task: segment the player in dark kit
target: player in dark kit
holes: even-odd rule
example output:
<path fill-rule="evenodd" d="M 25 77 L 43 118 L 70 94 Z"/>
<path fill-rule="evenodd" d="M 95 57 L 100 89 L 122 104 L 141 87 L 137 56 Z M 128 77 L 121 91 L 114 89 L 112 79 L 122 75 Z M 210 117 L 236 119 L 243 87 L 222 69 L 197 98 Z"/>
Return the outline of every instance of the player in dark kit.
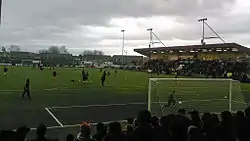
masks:
<path fill-rule="evenodd" d="M 4 75 L 7 76 L 8 74 L 8 69 L 5 65 L 4 70 Z"/>
<path fill-rule="evenodd" d="M 168 103 L 167 107 L 174 106 L 176 104 L 175 95 L 175 91 L 173 91 L 170 95 L 168 99 Z"/>
<path fill-rule="evenodd" d="M 101 78 L 101 84 L 103 87 L 106 79 L 106 71 L 104 71 Z"/>
<path fill-rule="evenodd" d="M 82 71 L 82 79 L 83 83 L 88 80 L 88 72 L 85 73 L 84 68 Z"/>
<path fill-rule="evenodd" d="M 27 78 L 24 86 L 24 90 L 22 96 L 23 99 L 26 93 L 28 97 L 30 99 L 31 99 L 30 92 L 30 80 L 31 79 Z"/>
<path fill-rule="evenodd" d="M 53 73 L 53 77 L 56 77 L 57 75 L 57 73 L 54 69 Z"/>

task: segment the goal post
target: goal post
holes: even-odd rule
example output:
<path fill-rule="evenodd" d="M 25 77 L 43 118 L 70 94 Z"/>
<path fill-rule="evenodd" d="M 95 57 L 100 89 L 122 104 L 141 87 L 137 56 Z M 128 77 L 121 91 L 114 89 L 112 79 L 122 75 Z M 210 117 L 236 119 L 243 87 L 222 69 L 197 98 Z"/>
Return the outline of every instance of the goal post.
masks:
<path fill-rule="evenodd" d="M 148 110 L 152 112 L 152 114 L 161 116 L 162 115 L 175 112 L 179 109 L 183 108 L 187 110 L 198 110 L 202 112 L 214 112 L 229 111 L 242 110 L 246 106 L 243 95 L 242 95 L 239 82 L 231 79 L 218 79 L 196 78 L 150 78 L 148 88 Z"/>

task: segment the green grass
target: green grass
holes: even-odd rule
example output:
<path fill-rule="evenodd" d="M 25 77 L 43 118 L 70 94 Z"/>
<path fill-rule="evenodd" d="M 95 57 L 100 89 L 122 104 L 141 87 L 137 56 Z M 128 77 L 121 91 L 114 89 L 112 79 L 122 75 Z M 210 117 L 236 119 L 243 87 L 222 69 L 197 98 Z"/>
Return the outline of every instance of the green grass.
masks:
<path fill-rule="evenodd" d="M 87 69 L 91 83 L 83 84 L 79 82 L 73 83 L 69 80 L 81 80 L 81 69 L 73 68 L 56 68 L 57 74 L 56 80 L 52 76 L 52 71 L 48 69 L 41 71 L 37 68 L 21 67 L 9 67 L 9 73 L 7 77 L 0 73 L 0 128 L 11 129 L 24 125 L 31 127 L 35 127 L 40 123 L 44 123 L 49 126 L 58 126 L 58 124 L 45 109 L 47 107 L 60 121 L 64 125 L 78 124 L 83 121 L 90 120 L 94 122 L 117 120 L 122 120 L 126 118 L 136 116 L 137 111 L 143 109 L 147 108 L 147 104 L 129 105 L 120 105 L 105 107 L 86 107 L 64 108 L 51 108 L 54 107 L 82 106 L 91 105 L 123 104 L 130 103 L 147 103 L 148 83 L 149 74 L 142 72 L 120 71 L 119 70 L 117 76 L 114 72 L 114 70 L 110 70 L 111 76 L 107 77 L 106 83 L 105 87 L 100 86 L 100 80 L 101 74 L 99 69 Z M 175 90 L 180 93 L 178 100 L 184 102 L 180 105 L 177 105 L 176 109 L 181 107 L 189 109 L 194 108 L 206 111 L 225 110 L 226 101 L 215 102 L 217 101 L 207 102 L 186 102 L 184 101 L 196 100 L 223 99 L 225 95 L 225 85 L 212 83 L 205 89 L 193 89 L 190 91 L 199 91 L 201 95 L 193 95 L 193 93 L 188 93 L 187 90 L 180 86 L 175 86 Z M 31 92 L 32 100 L 22 99 L 21 95 L 26 77 L 29 77 L 31 81 Z M 241 87 L 243 95 L 235 96 L 238 101 L 250 101 L 250 88 L 248 84 L 241 84 Z M 159 89 L 161 95 L 161 99 L 165 99 L 169 93 L 169 87 L 165 87 L 173 85 L 168 83 L 162 85 Z M 65 132 L 55 128 L 51 134 L 57 136 L 59 131 Z M 235 109 L 242 108 L 242 104 L 235 106 L 234 104 Z M 197 85 L 197 81 L 196 83 L 191 83 L 189 88 Z M 159 111 L 159 105 L 154 105 L 154 108 Z M 159 77 L 172 77 L 168 76 L 162 75 Z M 73 132 L 67 128 L 65 131 Z M 2 71 L 3 67 L 0 67 L 0 71 Z M 187 93 L 181 93 L 185 91 Z M 73 131 L 78 130 L 78 128 Z"/>

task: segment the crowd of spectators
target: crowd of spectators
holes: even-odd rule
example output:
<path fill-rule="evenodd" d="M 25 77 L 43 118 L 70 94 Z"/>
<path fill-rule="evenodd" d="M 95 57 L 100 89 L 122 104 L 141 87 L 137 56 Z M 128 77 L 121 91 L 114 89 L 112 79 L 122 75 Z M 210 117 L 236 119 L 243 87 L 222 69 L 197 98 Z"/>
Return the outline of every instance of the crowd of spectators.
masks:
<path fill-rule="evenodd" d="M 249 67 L 249 62 L 238 61 L 234 60 L 217 60 L 207 61 L 195 59 L 190 59 L 184 60 L 180 59 L 175 61 L 153 60 L 151 60 L 144 66 L 150 68 L 153 72 L 160 73 L 170 74 L 174 72 L 178 73 L 178 75 L 183 75 L 188 76 L 196 74 L 200 74 L 206 76 L 206 77 L 219 78 L 224 78 L 228 77 L 228 73 L 232 73 L 232 78 L 235 79 L 242 81 L 247 81 L 247 75 Z"/>
<path fill-rule="evenodd" d="M 228 111 L 221 112 L 220 118 L 218 115 L 210 113 L 203 113 L 202 115 L 197 111 L 192 111 L 188 113 L 183 109 L 180 109 L 178 113 L 164 116 L 158 119 L 158 117 L 152 116 L 150 112 L 146 110 L 139 112 L 136 119 L 132 119 L 128 120 L 128 124 L 124 130 L 122 130 L 122 125 L 118 122 L 111 122 L 107 127 L 103 123 L 99 123 L 96 127 L 96 133 L 92 134 L 92 129 L 90 124 L 86 123 L 81 124 L 79 133 L 74 135 L 73 134 L 69 134 L 65 136 L 65 141 L 250 141 L 250 108 L 248 108 L 243 112 L 239 111 L 233 114 Z M 0 141 L 25 141 L 30 128 L 22 127 L 14 131 L 1 131 L 0 136 Z M 42 124 L 37 127 L 37 137 L 30 141 L 53 141 L 46 138 L 46 133 L 47 129 L 45 125 Z"/>

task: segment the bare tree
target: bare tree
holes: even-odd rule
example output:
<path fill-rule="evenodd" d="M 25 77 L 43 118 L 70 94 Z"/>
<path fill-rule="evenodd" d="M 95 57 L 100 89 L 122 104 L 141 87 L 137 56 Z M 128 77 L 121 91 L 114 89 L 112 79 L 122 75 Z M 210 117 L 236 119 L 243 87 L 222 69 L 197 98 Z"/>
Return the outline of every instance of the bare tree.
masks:
<path fill-rule="evenodd" d="M 38 51 L 40 55 L 41 54 L 45 54 L 48 53 L 48 50 L 44 49 Z"/>
<path fill-rule="evenodd" d="M 49 46 L 48 53 L 59 54 L 60 54 L 60 49 L 56 46 L 51 46 L 50 48 Z"/>
<path fill-rule="evenodd" d="M 81 54 L 82 56 L 87 55 L 101 55 L 99 56 L 104 55 L 104 52 L 103 51 L 95 50 L 84 50 Z"/>
<path fill-rule="evenodd" d="M 20 52 L 21 50 L 19 45 L 10 45 L 9 49 L 7 49 L 11 52 Z"/>
<path fill-rule="evenodd" d="M 59 54 L 69 54 L 69 53 L 66 48 L 66 46 L 62 46 L 60 47 L 56 46 L 53 46 L 49 47 L 46 51 L 46 49 L 39 50 L 39 53 L 42 54 L 48 53 Z"/>
<path fill-rule="evenodd" d="M 2 48 L 2 52 L 6 52 L 6 49 L 3 45 Z"/>
<path fill-rule="evenodd" d="M 66 46 L 61 46 L 59 49 L 60 54 L 69 54 L 69 52 L 67 50 Z"/>

